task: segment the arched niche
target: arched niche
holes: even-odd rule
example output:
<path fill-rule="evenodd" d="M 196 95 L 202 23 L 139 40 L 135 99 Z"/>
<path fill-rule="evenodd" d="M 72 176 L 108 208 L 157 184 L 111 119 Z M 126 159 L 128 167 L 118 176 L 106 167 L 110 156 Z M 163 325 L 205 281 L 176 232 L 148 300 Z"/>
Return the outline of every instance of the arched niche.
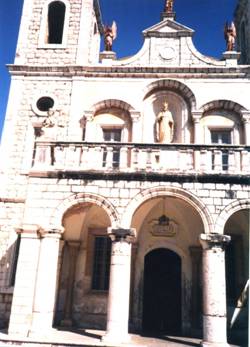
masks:
<path fill-rule="evenodd" d="M 232 110 L 218 109 L 211 109 L 204 113 L 200 123 L 201 124 L 203 141 L 208 144 L 212 142 L 211 135 L 212 131 L 225 132 L 229 132 L 230 134 L 229 136 L 231 144 L 239 145 L 244 143 L 244 131 L 242 122 L 241 117 L 239 114 Z"/>
<path fill-rule="evenodd" d="M 130 115 L 128 111 L 115 107 L 111 107 L 107 109 L 102 109 L 95 113 L 93 119 L 92 130 L 95 137 L 94 141 L 101 141 L 105 140 L 105 132 L 115 130 L 120 133 L 120 137 L 118 136 L 120 142 L 130 142 L 132 135 L 132 124 Z"/>
<path fill-rule="evenodd" d="M 174 123 L 174 131 L 172 143 L 189 143 L 193 141 L 193 136 L 192 123 L 190 117 L 190 113 L 188 105 L 183 97 L 179 93 L 175 92 L 166 89 L 164 90 L 157 90 L 153 91 L 145 98 L 143 108 L 144 108 L 143 115 L 143 142 L 156 142 L 156 117 L 162 110 L 164 102 L 168 102 L 168 108 L 172 115 Z"/>

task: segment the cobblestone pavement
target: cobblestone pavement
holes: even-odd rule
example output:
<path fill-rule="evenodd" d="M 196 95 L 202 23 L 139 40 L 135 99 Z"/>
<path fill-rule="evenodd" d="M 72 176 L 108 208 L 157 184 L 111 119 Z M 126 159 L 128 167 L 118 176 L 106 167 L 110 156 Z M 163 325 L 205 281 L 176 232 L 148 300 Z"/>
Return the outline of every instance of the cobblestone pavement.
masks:
<path fill-rule="evenodd" d="M 84 347 L 92 347 L 96 346 L 101 347 L 109 346 L 100 340 L 104 333 L 103 331 L 89 330 L 66 331 L 64 330 L 53 329 L 45 336 L 30 336 L 26 338 L 20 338 L 8 336 L 4 331 L 0 332 L 0 347 L 9 346 L 42 347 L 64 347 L 68 346 L 77 347 L 79 346 Z M 129 343 L 128 343 L 121 346 L 128 347 L 139 346 L 148 347 L 196 347 L 200 346 L 201 340 L 187 337 L 164 336 L 160 338 L 148 337 L 132 334 Z M 121 345 L 112 345 L 112 347 L 120 347 Z M 231 347 L 245 347 L 241 346 L 231 345 Z"/>

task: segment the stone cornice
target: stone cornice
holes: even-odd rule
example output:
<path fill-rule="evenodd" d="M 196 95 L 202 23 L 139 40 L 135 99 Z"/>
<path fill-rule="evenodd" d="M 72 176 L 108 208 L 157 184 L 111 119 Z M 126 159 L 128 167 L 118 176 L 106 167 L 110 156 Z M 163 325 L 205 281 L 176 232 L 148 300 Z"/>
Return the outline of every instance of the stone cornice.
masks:
<path fill-rule="evenodd" d="M 79 66 L 75 65 L 69 66 L 46 66 L 24 65 L 8 65 L 8 68 L 11 75 L 15 76 L 30 77 L 34 76 L 53 77 L 61 77 L 66 78 L 81 77 L 88 78 L 92 77 L 99 78 L 163 78 L 169 77 L 180 78 L 188 77 L 189 78 L 202 78 L 206 79 L 217 78 L 250 78 L 250 66 L 222 67 L 218 67 L 214 66 L 208 67 L 201 66 L 197 67 L 159 67 L 117 66 Z"/>

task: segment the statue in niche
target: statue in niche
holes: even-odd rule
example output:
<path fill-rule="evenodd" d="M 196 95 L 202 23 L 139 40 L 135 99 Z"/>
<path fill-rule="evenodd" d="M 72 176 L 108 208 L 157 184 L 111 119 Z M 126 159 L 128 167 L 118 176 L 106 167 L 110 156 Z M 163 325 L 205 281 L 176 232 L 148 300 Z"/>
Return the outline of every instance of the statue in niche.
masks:
<path fill-rule="evenodd" d="M 166 0 L 165 4 L 165 8 L 164 11 L 168 13 L 172 13 L 173 12 L 174 0 Z"/>
<path fill-rule="evenodd" d="M 113 40 L 114 41 L 116 39 L 117 35 L 117 26 L 115 21 L 114 20 L 111 27 L 106 25 L 105 27 L 104 25 L 104 37 L 105 51 L 112 51 Z"/>
<path fill-rule="evenodd" d="M 229 22 L 226 22 L 224 28 L 224 35 L 226 42 L 226 50 L 229 51 L 233 51 L 235 46 L 236 36 L 237 36 L 236 31 L 236 29 L 233 21 L 230 26 L 228 23 Z"/>
<path fill-rule="evenodd" d="M 171 143 L 173 139 L 174 127 L 174 121 L 171 113 L 168 107 L 168 102 L 165 101 L 163 104 L 163 107 L 159 114 L 157 115 L 156 120 L 155 129 L 156 127 L 156 138 L 157 142 L 162 143 Z"/>

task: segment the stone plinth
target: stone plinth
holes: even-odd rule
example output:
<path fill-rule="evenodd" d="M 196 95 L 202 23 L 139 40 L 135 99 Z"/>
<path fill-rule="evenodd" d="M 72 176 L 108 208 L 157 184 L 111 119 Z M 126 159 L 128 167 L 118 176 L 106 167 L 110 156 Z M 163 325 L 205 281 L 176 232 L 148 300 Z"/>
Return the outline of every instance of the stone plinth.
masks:
<path fill-rule="evenodd" d="M 212 346 L 216 347 L 221 346 L 228 346 L 227 341 L 226 293 L 225 274 L 225 254 L 224 250 L 226 245 L 230 242 L 230 237 L 225 235 L 215 234 L 201 234 L 200 240 L 203 248 L 203 339 L 202 346 Z"/>
<path fill-rule="evenodd" d="M 100 62 L 104 65 L 112 65 L 113 60 L 116 60 L 116 53 L 112 51 L 104 51 L 102 52 L 101 52 L 99 56 L 100 60 Z"/>
<path fill-rule="evenodd" d="M 228 66 L 236 66 L 238 65 L 238 61 L 240 57 L 241 52 L 231 51 L 227 51 L 223 53 L 223 57 L 225 61 L 227 67 Z"/>
<path fill-rule="evenodd" d="M 109 232 L 112 242 L 111 260 L 110 269 L 110 279 L 109 290 L 108 305 L 107 328 L 106 334 L 103 338 L 103 342 L 114 343 L 122 343 L 129 340 L 128 330 L 129 310 L 130 283 L 131 259 L 131 243 L 135 233 L 134 229 L 110 229 Z"/>
<path fill-rule="evenodd" d="M 162 22 L 164 20 L 175 20 L 176 16 L 176 13 L 174 12 L 162 12 L 161 14 L 161 18 Z"/>

